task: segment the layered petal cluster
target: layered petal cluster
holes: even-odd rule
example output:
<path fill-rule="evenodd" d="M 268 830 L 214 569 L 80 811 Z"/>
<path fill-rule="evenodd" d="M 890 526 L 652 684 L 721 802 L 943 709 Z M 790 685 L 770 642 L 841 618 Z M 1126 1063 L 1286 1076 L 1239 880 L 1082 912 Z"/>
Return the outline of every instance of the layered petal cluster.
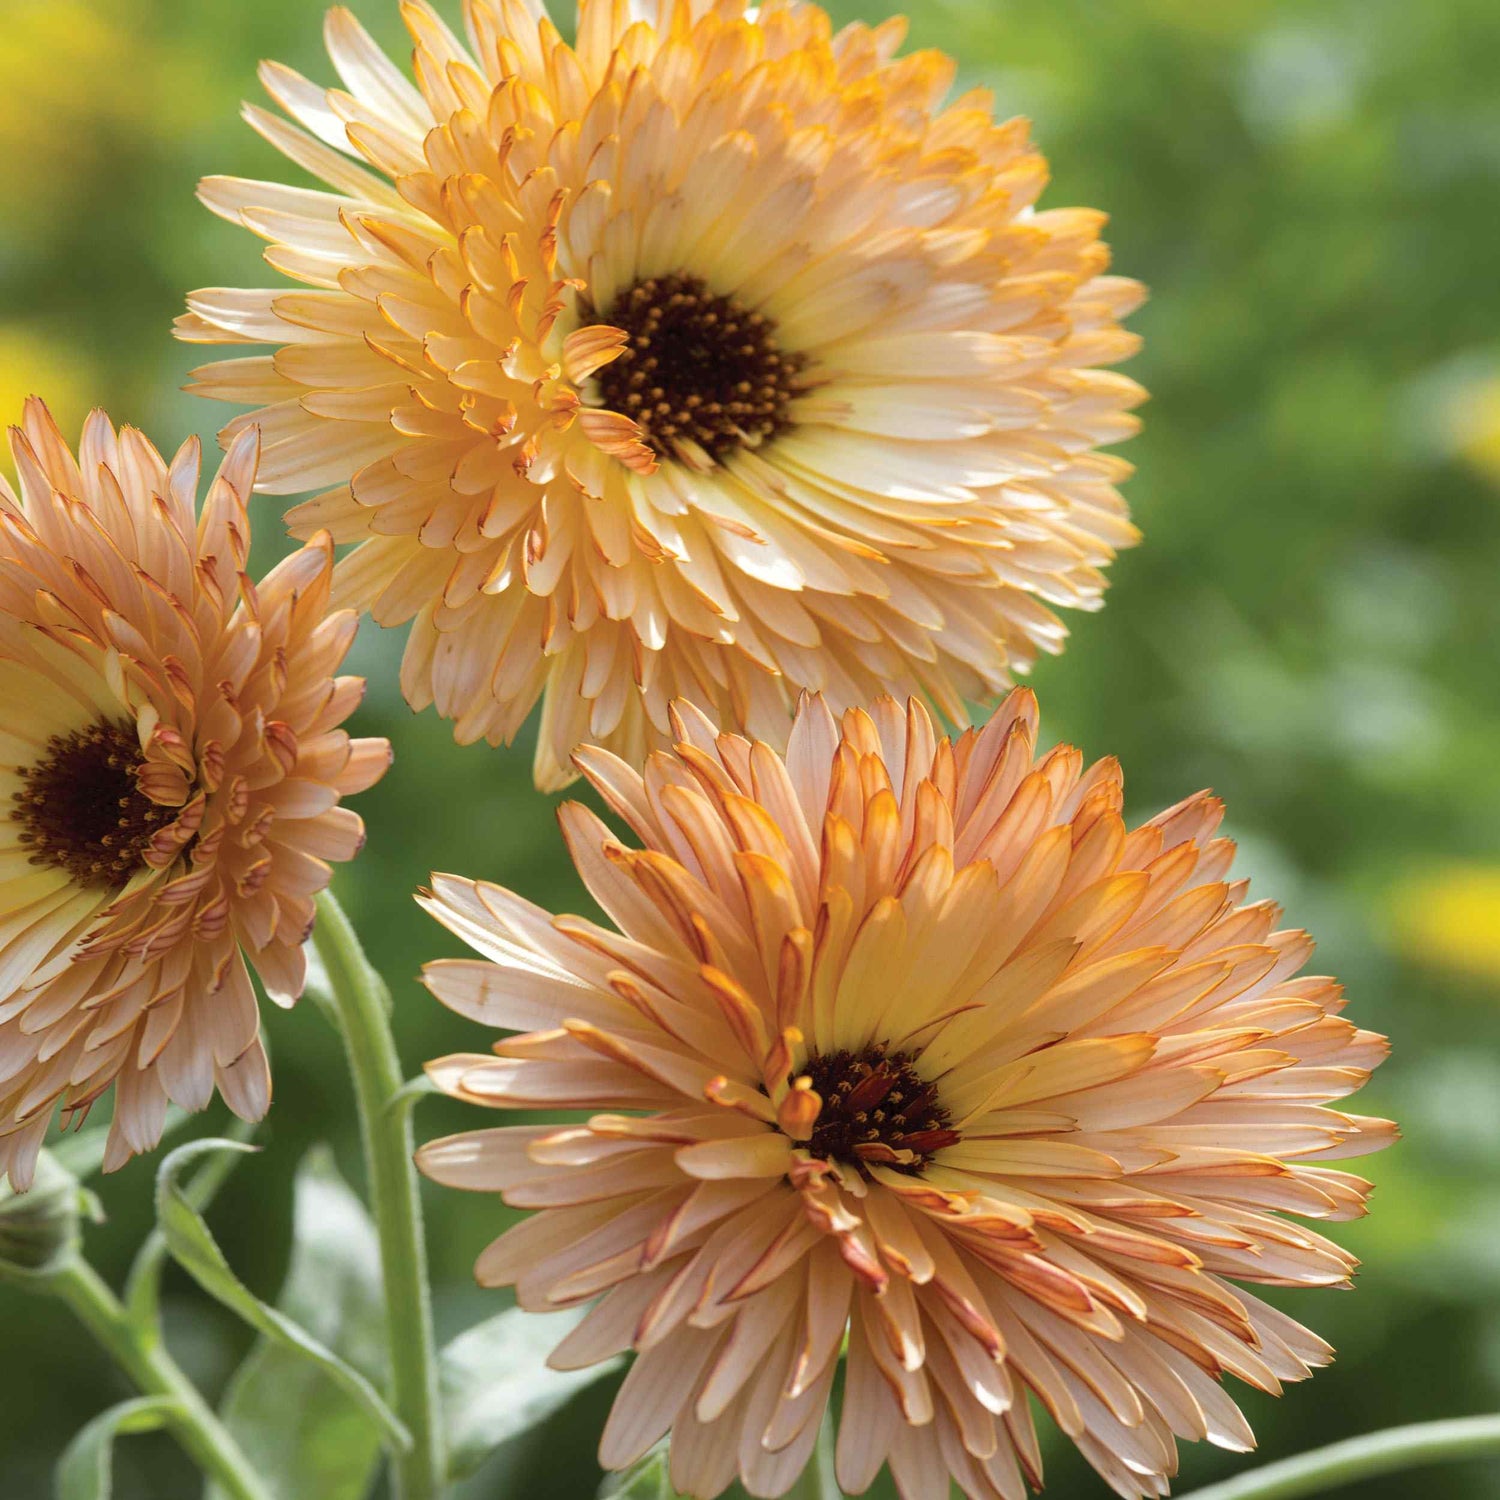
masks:
<path fill-rule="evenodd" d="M 351 739 L 342 726 L 363 695 L 362 679 L 337 676 L 358 624 L 353 612 L 329 612 L 334 549 L 326 535 L 297 552 L 256 585 L 245 575 L 250 539 L 244 501 L 252 491 L 258 449 L 253 431 L 237 439 L 198 516 L 199 450 L 190 442 L 169 463 L 134 429 L 116 432 L 102 412 L 89 418 L 76 459 L 39 401 L 11 436 L 20 496 L 0 479 L 0 1168 L 24 1188 L 56 1106 L 78 1119 L 113 1085 L 116 1093 L 105 1166 L 112 1169 L 158 1141 L 168 1100 L 201 1110 L 217 1089 L 237 1115 L 258 1120 L 269 1105 L 270 1082 L 248 962 L 273 1000 L 288 1005 L 301 993 L 314 896 L 363 843 L 362 821 L 339 800 L 374 783 L 390 761 L 385 740 Z"/>
<path fill-rule="evenodd" d="M 1022 120 L 997 123 L 983 91 L 946 101 L 955 65 L 934 51 L 899 56 L 903 22 L 835 31 L 819 6 L 782 0 L 581 0 L 575 45 L 565 44 L 538 0 L 466 0 L 467 46 L 420 0 L 401 6 L 415 44 L 415 87 L 343 9 L 329 15 L 327 44 L 344 89 L 326 90 L 275 64 L 261 78 L 289 119 L 249 107 L 250 124 L 327 189 L 213 178 L 202 184 L 208 206 L 267 240 L 266 261 L 307 289 L 199 291 L 178 330 L 190 342 L 281 347 L 198 370 L 197 391 L 251 407 L 267 438 L 260 488 L 279 495 L 333 486 L 290 514 L 297 535 L 325 527 L 358 550 L 341 566 L 339 595 L 389 626 L 413 620 L 402 681 L 414 707 L 437 706 L 463 740 L 509 741 L 540 697 L 545 705 L 536 777 L 548 788 L 571 780 L 570 750 L 602 742 L 635 764 L 669 734 L 668 704 L 679 696 L 780 745 L 799 689 L 818 689 L 839 709 L 895 687 L 924 697 L 957 722 L 1067 634 L 1052 607 L 1097 608 L 1113 552 L 1137 539 L 1115 486 L 1129 466 L 1095 450 L 1132 434 L 1141 388 L 1107 369 L 1136 348 L 1117 322 L 1142 296 L 1137 284 L 1110 275 L 1096 211 L 1035 208 L 1048 174 Z"/>
<path fill-rule="evenodd" d="M 434 962 L 425 982 L 451 1009 L 516 1035 L 431 1067 L 444 1090 L 479 1106 L 592 1112 L 584 1123 L 487 1129 L 431 1143 L 420 1156 L 430 1177 L 537 1211 L 484 1250 L 477 1275 L 535 1311 L 594 1304 L 552 1357 L 564 1369 L 638 1350 L 603 1437 L 602 1462 L 624 1467 L 670 1431 L 672 1483 L 687 1496 L 715 1497 L 737 1476 L 754 1496 L 783 1495 L 808 1460 L 847 1336 L 837 1481 L 855 1495 L 888 1463 L 904 1500 L 947 1500 L 950 1477 L 971 1500 L 1019 1500 L 1042 1476 L 1029 1392 L 1122 1497 L 1166 1495 L 1179 1436 L 1246 1450 L 1253 1436 L 1219 1381 L 1227 1372 L 1272 1393 L 1329 1359 L 1328 1345 L 1242 1286 L 1344 1286 L 1356 1262 L 1343 1248 L 1287 1217 L 1335 1222 L 1362 1214 L 1369 1184 L 1329 1163 L 1385 1146 L 1393 1127 L 1327 1106 L 1358 1088 L 1386 1053 L 1384 1040 L 1347 1022 L 1336 982 L 1297 976 L 1313 945 L 1230 876 L 1233 844 L 1215 835 L 1222 807 L 1205 793 L 1128 830 L 1119 767 L 1062 746 L 1038 757 L 1035 700 L 1018 690 L 983 730 L 940 739 L 923 707 L 886 700 L 836 719 L 820 700 L 803 702 L 785 757 L 674 708 L 678 744 L 635 772 L 601 749 L 580 753 L 580 768 L 640 842 L 627 845 L 581 805 L 560 814 L 574 862 L 613 926 L 547 914 L 498 887 L 442 877 L 424 904 L 484 958 Z"/>

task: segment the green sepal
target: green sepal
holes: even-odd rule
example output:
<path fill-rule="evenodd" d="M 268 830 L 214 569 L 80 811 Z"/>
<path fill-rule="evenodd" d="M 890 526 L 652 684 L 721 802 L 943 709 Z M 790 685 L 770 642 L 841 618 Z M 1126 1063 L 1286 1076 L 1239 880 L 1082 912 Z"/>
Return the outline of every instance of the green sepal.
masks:
<path fill-rule="evenodd" d="M 18 1194 L 0 1178 L 0 1275 L 25 1284 L 42 1287 L 80 1252 L 83 1220 L 97 1221 L 103 1216 L 97 1200 L 51 1152 L 43 1150 L 39 1155 L 30 1190 Z"/>

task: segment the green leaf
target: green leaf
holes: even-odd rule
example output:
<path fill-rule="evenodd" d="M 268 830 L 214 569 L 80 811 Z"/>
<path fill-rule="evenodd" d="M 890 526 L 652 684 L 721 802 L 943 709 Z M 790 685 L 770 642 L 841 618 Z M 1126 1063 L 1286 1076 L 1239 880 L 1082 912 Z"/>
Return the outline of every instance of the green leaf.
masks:
<path fill-rule="evenodd" d="M 512 1308 L 460 1335 L 442 1351 L 438 1365 L 450 1478 L 463 1478 L 477 1471 L 496 1448 L 545 1419 L 617 1365 L 619 1361 L 579 1371 L 558 1372 L 546 1367 L 546 1357 L 577 1320 L 576 1314 L 532 1314 Z"/>
<path fill-rule="evenodd" d="M 261 1339 L 233 1378 L 221 1408 L 224 1421 L 277 1500 L 361 1500 L 369 1491 L 380 1455 L 381 1429 L 365 1408 L 301 1355 L 268 1338 Z M 362 1203 L 344 1182 L 327 1147 L 316 1147 L 304 1159 L 295 1182 L 293 1258 L 278 1303 L 279 1310 L 372 1380 L 382 1379 L 386 1360 L 380 1254 L 376 1231 Z M 223 1491 L 211 1484 L 205 1500 L 226 1500 Z"/>
<path fill-rule="evenodd" d="M 666 1448 L 658 1448 L 623 1473 L 607 1475 L 598 1493 L 598 1500 L 680 1500 L 668 1477 L 668 1456 Z"/>
<path fill-rule="evenodd" d="M 197 1281 L 200 1287 L 268 1339 L 321 1370 L 344 1389 L 379 1423 L 389 1442 L 404 1452 L 410 1445 L 410 1435 L 367 1378 L 286 1315 L 260 1301 L 236 1277 L 204 1221 L 189 1200 L 180 1184 L 181 1174 L 196 1160 L 218 1150 L 252 1154 L 254 1148 L 235 1141 L 209 1139 L 191 1142 L 170 1153 L 159 1170 L 157 1185 L 157 1219 L 173 1258 Z"/>
<path fill-rule="evenodd" d="M 135 1256 L 126 1282 L 124 1302 L 132 1322 L 144 1337 L 160 1339 L 160 1291 L 162 1274 L 171 1256 L 164 1231 L 158 1226 L 152 1229 Z M 209 1208 L 242 1158 L 241 1154 L 225 1152 L 209 1158 L 198 1166 L 181 1190 L 188 1203 L 201 1215 Z M 235 1120 L 228 1139 L 242 1143 L 247 1142 L 256 1130 L 253 1124 Z"/>
<path fill-rule="evenodd" d="M 166 1396 L 131 1400 L 115 1406 L 89 1422 L 72 1441 L 59 1461 L 56 1472 L 56 1500 L 109 1500 L 112 1490 L 112 1449 L 116 1436 L 142 1433 L 161 1429 L 177 1412 L 177 1404 Z"/>
<path fill-rule="evenodd" d="M 434 1081 L 424 1073 L 408 1081 L 391 1098 L 386 1107 L 389 1112 L 400 1112 L 408 1118 L 422 1099 L 437 1095 L 440 1091 Z"/>

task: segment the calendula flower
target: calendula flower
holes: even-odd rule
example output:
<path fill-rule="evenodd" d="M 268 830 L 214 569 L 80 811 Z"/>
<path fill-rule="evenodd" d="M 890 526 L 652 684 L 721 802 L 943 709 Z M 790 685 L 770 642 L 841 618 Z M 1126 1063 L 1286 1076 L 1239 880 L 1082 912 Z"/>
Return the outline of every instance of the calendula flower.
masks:
<path fill-rule="evenodd" d="M 483 1130 L 432 1143 L 420 1155 L 430 1177 L 538 1211 L 485 1249 L 476 1271 L 535 1311 L 596 1303 L 552 1355 L 562 1369 L 637 1350 L 602 1439 L 603 1464 L 625 1467 L 670 1431 L 672 1484 L 692 1497 L 715 1497 L 737 1476 L 758 1497 L 785 1494 L 811 1453 L 846 1336 L 848 1355 L 836 1459 L 840 1488 L 861 1494 L 888 1462 L 904 1500 L 947 1500 L 950 1476 L 971 1500 L 1018 1500 L 1042 1478 L 1029 1391 L 1120 1496 L 1166 1495 L 1179 1436 L 1245 1450 L 1253 1436 L 1218 1381 L 1226 1372 L 1270 1392 L 1328 1360 L 1329 1346 L 1238 1284 L 1344 1286 L 1354 1257 L 1283 1215 L 1334 1221 L 1361 1215 L 1369 1184 L 1326 1163 L 1383 1147 L 1393 1127 L 1324 1106 L 1356 1089 L 1385 1055 L 1385 1041 L 1344 1021 L 1338 984 L 1297 975 L 1313 945 L 1229 876 L 1233 845 L 1215 835 L 1222 807 L 1206 793 L 1128 831 L 1119 768 L 1062 746 L 1038 758 L 1034 698 L 1017 691 L 983 730 L 940 739 L 923 707 L 887 700 L 838 720 L 816 699 L 803 703 L 785 757 L 676 709 L 677 748 L 652 754 L 642 776 L 599 748 L 580 752 L 579 767 L 641 843 L 628 847 L 581 805 L 562 808 L 562 827 L 581 876 L 614 926 L 548 915 L 498 887 L 442 877 L 424 904 L 485 958 L 431 964 L 425 982 L 451 1009 L 517 1035 L 430 1069 L 444 1091 L 485 1107 L 591 1111 L 586 1122 Z"/>
<path fill-rule="evenodd" d="M 249 122 L 328 191 L 214 177 L 201 187 L 210 208 L 268 240 L 267 262 L 311 289 L 200 291 L 178 329 L 189 342 L 282 346 L 197 371 L 197 391 L 250 406 L 267 439 L 260 488 L 277 495 L 334 486 L 289 514 L 296 535 L 323 527 L 357 548 L 341 566 L 338 594 L 388 626 L 413 621 L 402 678 L 409 702 L 453 718 L 460 740 L 508 741 L 543 699 L 536 777 L 545 788 L 570 781 L 572 748 L 602 742 L 635 764 L 668 733 L 668 703 L 680 696 L 782 745 L 799 688 L 846 707 L 899 685 L 958 721 L 1066 635 L 1051 606 L 1097 608 L 1113 551 L 1136 540 L 1115 485 L 1129 466 L 1094 450 L 1133 433 L 1140 387 L 1104 369 L 1136 348 L 1117 322 L 1142 296 L 1136 283 L 1110 276 L 1097 212 L 1036 209 L 1048 171 L 1020 119 L 997 125 L 983 91 L 945 102 L 955 65 L 935 51 L 899 57 L 903 22 L 834 31 L 820 7 L 786 0 L 581 0 L 575 45 L 566 45 L 537 0 L 466 0 L 467 48 L 422 0 L 401 6 L 415 44 L 415 88 L 342 9 L 330 13 L 327 43 L 345 90 L 325 90 L 275 64 L 261 78 L 292 122 L 251 107 Z"/>
<path fill-rule="evenodd" d="M 331 861 L 349 860 L 363 842 L 362 821 L 339 800 L 374 783 L 390 761 L 385 740 L 351 739 L 341 726 L 362 697 L 362 679 L 335 676 L 355 635 L 355 615 L 328 612 L 334 549 L 326 536 L 301 549 L 255 586 L 245 574 L 250 538 L 244 503 L 253 486 L 258 447 L 253 430 L 236 440 L 197 517 L 200 453 L 192 441 L 168 464 L 140 433 L 91 416 L 76 460 L 41 402 L 32 401 L 11 440 L 21 494 L 0 483 L 0 1167 L 25 1188 L 56 1105 L 76 1119 L 115 1086 L 106 1169 L 157 1143 L 168 1101 L 202 1110 L 217 1089 L 237 1115 L 258 1120 L 269 1105 L 270 1085 L 250 967 L 274 1001 L 290 1005 L 304 987 L 304 944 Z"/>

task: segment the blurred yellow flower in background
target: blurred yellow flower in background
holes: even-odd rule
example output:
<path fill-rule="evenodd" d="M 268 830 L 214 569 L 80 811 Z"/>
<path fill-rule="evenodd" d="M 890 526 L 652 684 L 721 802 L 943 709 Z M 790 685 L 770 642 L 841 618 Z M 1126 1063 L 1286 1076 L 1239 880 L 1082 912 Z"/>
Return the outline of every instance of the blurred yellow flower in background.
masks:
<path fill-rule="evenodd" d="M 150 91 L 139 87 L 145 48 L 126 26 L 119 6 L 111 0 L 23 0 L 7 6 L 6 23 L 0 30 L 0 149 L 7 166 L 0 178 L 0 206 L 62 202 L 71 190 L 58 170 L 98 151 L 101 141 L 95 131 L 80 126 L 142 115 L 155 103 Z M 40 120 L 65 116 L 70 129 L 38 129 Z"/>
<path fill-rule="evenodd" d="M 78 201 L 78 185 L 72 175 L 115 147 L 119 132 L 163 138 L 184 130 L 210 95 L 200 61 L 142 30 L 139 12 L 131 0 L 7 0 L 0 35 L 0 157 L 6 165 L 0 176 L 0 210 L 25 208 L 34 235 L 36 215 L 62 210 Z"/>
<path fill-rule="evenodd" d="M 1394 944 L 1398 951 L 1421 962 L 1483 978 L 1500 980 L 1500 864 L 1452 863 L 1409 876 L 1398 885 L 1389 902 L 1392 917 Z M 1500 473 L 1500 443 L 1496 446 L 1497 473 Z"/>
<path fill-rule="evenodd" d="M 1455 414 L 1456 434 L 1459 450 L 1471 464 L 1493 482 L 1500 483 L 1500 372 L 1486 380 L 1478 382 L 1466 391 L 1460 408 Z M 1500 971 L 1500 960 L 1496 960 L 1496 968 Z"/>
<path fill-rule="evenodd" d="M 47 336 L 43 329 L 22 324 L 0 325 L 0 432 L 20 423 L 26 398 L 40 391 L 47 391 L 51 410 L 65 430 L 77 430 L 88 409 L 94 377 L 92 361 L 72 342 L 64 344 Z M 0 443 L 0 475 L 15 478 L 10 456 Z M 0 140 L 4 139 L 4 112 L 10 102 L 0 95 Z M 0 31 L 0 60 L 8 45 Z M 0 79 L 5 72 L 0 62 Z"/>

